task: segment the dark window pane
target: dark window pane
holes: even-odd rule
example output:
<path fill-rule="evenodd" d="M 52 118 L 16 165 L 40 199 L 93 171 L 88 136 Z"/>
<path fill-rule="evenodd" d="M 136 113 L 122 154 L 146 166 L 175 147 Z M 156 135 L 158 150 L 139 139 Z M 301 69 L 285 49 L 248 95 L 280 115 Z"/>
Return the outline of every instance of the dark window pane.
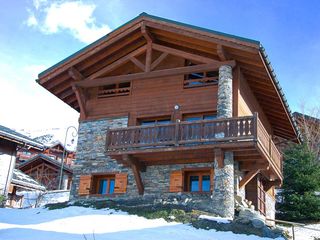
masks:
<path fill-rule="evenodd" d="M 198 116 L 200 117 L 187 117 L 186 116 L 185 121 L 188 121 L 189 122 L 202 120 L 202 117 Z"/>
<path fill-rule="evenodd" d="M 217 118 L 217 116 L 215 115 L 204 115 L 204 120 L 212 120 Z"/>
<path fill-rule="evenodd" d="M 114 179 L 110 179 L 109 193 L 112 194 L 114 193 L 115 180 Z"/>
<path fill-rule="evenodd" d="M 202 191 L 210 191 L 210 177 L 209 175 L 206 175 L 202 176 Z"/>
<path fill-rule="evenodd" d="M 108 181 L 109 180 L 103 179 L 99 181 L 99 189 L 98 193 L 101 194 L 105 194 L 107 193 L 107 189 Z"/>
<path fill-rule="evenodd" d="M 143 121 L 142 120 L 141 125 L 145 126 L 150 125 L 154 125 L 155 123 L 155 121 L 154 120 L 151 120 L 147 121 Z"/>
<path fill-rule="evenodd" d="M 199 191 L 199 176 L 190 176 L 190 191 L 193 192 Z"/>
<path fill-rule="evenodd" d="M 119 88 L 126 88 L 130 87 L 130 82 L 126 82 L 122 83 L 119 83 Z"/>
<path fill-rule="evenodd" d="M 171 120 L 169 119 L 165 119 L 161 120 L 158 120 L 157 123 L 160 124 L 170 124 L 171 122 Z"/>
<path fill-rule="evenodd" d="M 218 77 L 219 76 L 219 72 L 217 71 L 209 71 L 211 72 L 207 72 L 207 77 Z"/>

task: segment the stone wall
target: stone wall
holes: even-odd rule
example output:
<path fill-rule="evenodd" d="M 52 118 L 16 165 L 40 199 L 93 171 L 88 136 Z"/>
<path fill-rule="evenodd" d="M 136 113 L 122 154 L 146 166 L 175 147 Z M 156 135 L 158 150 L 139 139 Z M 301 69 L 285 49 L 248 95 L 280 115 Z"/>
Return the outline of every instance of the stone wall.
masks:
<path fill-rule="evenodd" d="M 275 219 L 275 198 L 271 196 L 267 193 L 266 194 L 265 204 L 266 206 L 266 218 Z"/>

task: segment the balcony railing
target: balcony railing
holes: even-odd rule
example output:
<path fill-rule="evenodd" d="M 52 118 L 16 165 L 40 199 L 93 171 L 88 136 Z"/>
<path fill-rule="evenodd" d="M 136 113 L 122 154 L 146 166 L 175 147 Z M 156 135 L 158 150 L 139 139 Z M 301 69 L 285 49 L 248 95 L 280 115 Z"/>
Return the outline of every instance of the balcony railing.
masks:
<path fill-rule="evenodd" d="M 169 124 L 146 126 L 136 126 L 107 130 L 106 148 L 108 152 L 123 152 L 140 149 L 145 149 L 167 147 L 189 146 L 211 144 L 251 141 L 259 142 L 265 155 L 271 158 L 277 167 L 281 170 L 281 154 L 278 150 L 273 142 L 271 137 L 266 130 L 258 118 L 257 113 L 253 116 L 240 117 L 190 122 L 180 122 Z"/>

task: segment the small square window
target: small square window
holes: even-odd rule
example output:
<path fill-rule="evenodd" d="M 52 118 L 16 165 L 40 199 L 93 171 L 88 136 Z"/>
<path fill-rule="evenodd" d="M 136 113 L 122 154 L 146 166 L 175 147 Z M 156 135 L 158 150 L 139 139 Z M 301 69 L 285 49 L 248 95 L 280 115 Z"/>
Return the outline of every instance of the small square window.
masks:
<path fill-rule="evenodd" d="M 112 194 L 114 193 L 115 181 L 115 176 L 113 175 L 99 175 L 93 177 L 93 181 L 95 185 L 95 191 L 92 193 L 97 194 Z"/>
<path fill-rule="evenodd" d="M 211 182 L 212 178 L 210 174 L 210 170 L 206 170 L 192 171 L 193 170 L 187 171 L 186 169 L 185 174 L 185 191 L 194 192 L 210 192 L 211 188 Z"/>

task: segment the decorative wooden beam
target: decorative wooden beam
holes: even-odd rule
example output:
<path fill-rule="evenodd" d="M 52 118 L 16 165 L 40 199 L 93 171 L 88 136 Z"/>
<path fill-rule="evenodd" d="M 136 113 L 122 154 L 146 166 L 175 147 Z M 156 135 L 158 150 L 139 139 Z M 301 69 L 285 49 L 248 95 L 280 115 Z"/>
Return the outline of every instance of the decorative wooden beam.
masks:
<path fill-rule="evenodd" d="M 152 56 L 152 49 L 153 43 L 149 42 L 148 41 L 147 48 L 146 57 L 145 72 L 150 72 L 151 68 Z"/>
<path fill-rule="evenodd" d="M 146 39 L 147 43 L 151 43 L 154 42 L 154 38 L 153 37 L 148 30 L 145 24 L 145 22 L 142 22 L 141 28 L 141 32 L 144 38 Z"/>
<path fill-rule="evenodd" d="M 139 68 L 143 71 L 145 71 L 145 65 L 138 60 L 137 58 L 133 57 L 131 57 L 130 60 Z"/>
<path fill-rule="evenodd" d="M 256 169 L 252 170 L 246 174 L 242 180 L 240 181 L 239 186 L 240 189 L 244 187 L 245 187 L 246 184 L 260 172 L 260 169 Z"/>
<path fill-rule="evenodd" d="M 86 109 L 85 107 L 86 101 L 86 97 L 83 89 L 79 87 L 76 87 L 73 83 L 72 88 L 72 89 L 76 95 L 77 100 L 79 104 L 80 110 L 80 111 L 85 119 L 87 115 L 86 113 Z M 71 77 L 78 82 L 81 81 L 82 81 L 86 78 L 74 67 L 71 67 L 68 71 L 68 73 L 70 76 Z"/>
<path fill-rule="evenodd" d="M 137 73 L 125 75 L 113 76 L 94 79 L 87 79 L 83 81 L 74 83 L 80 87 L 93 87 L 102 86 L 107 84 L 111 84 L 129 81 L 143 79 L 172 76 L 176 75 L 187 74 L 196 72 L 213 71 L 218 69 L 222 65 L 229 65 L 233 67 L 235 66 L 235 61 L 227 61 L 225 62 L 221 62 L 205 64 L 196 65 L 192 66 L 180 67 L 176 68 L 159 70 L 146 73 Z"/>
<path fill-rule="evenodd" d="M 191 53 L 173 48 L 165 46 L 158 44 L 153 43 L 152 46 L 153 49 L 156 50 L 180 57 L 198 62 L 205 63 L 219 63 L 221 62 L 207 57 L 206 57 Z"/>
<path fill-rule="evenodd" d="M 132 169 L 134 175 L 138 190 L 139 194 L 139 195 L 143 195 L 144 191 L 144 186 L 141 178 L 140 171 L 142 171 L 141 168 L 142 165 L 138 163 L 139 161 L 134 158 L 130 155 L 124 155 L 123 157 L 123 161 L 129 162 L 130 165 Z M 145 167 L 144 168 L 145 170 Z"/>
<path fill-rule="evenodd" d="M 74 85 L 73 84 L 72 88 L 76 95 L 77 100 L 79 104 L 80 110 L 83 115 L 84 118 L 86 118 L 87 114 L 86 115 L 85 102 L 84 94 L 82 92 L 82 88 L 80 91 L 80 87 L 78 87 Z"/>
<path fill-rule="evenodd" d="M 74 66 L 72 67 L 68 70 L 68 72 L 69 76 L 73 78 L 74 80 L 79 81 L 84 80 L 85 78 Z"/>
<path fill-rule="evenodd" d="M 214 150 L 215 158 L 215 162 L 216 160 L 219 168 L 223 168 L 224 166 L 224 153 L 222 149 L 220 148 L 218 148 Z"/>
<path fill-rule="evenodd" d="M 135 50 L 121 58 L 110 64 L 104 67 L 98 71 L 88 77 L 86 80 L 90 79 L 94 79 L 100 77 L 100 76 L 109 72 L 115 69 L 121 65 L 130 61 L 132 57 L 135 57 L 140 54 L 146 51 L 146 45 L 143 46 Z"/>
<path fill-rule="evenodd" d="M 219 44 L 217 46 L 217 53 L 221 61 L 227 61 L 228 57 L 226 52 L 223 46 Z"/>
<path fill-rule="evenodd" d="M 151 65 L 151 70 L 152 70 L 158 66 L 169 54 L 165 52 L 161 54 Z"/>

